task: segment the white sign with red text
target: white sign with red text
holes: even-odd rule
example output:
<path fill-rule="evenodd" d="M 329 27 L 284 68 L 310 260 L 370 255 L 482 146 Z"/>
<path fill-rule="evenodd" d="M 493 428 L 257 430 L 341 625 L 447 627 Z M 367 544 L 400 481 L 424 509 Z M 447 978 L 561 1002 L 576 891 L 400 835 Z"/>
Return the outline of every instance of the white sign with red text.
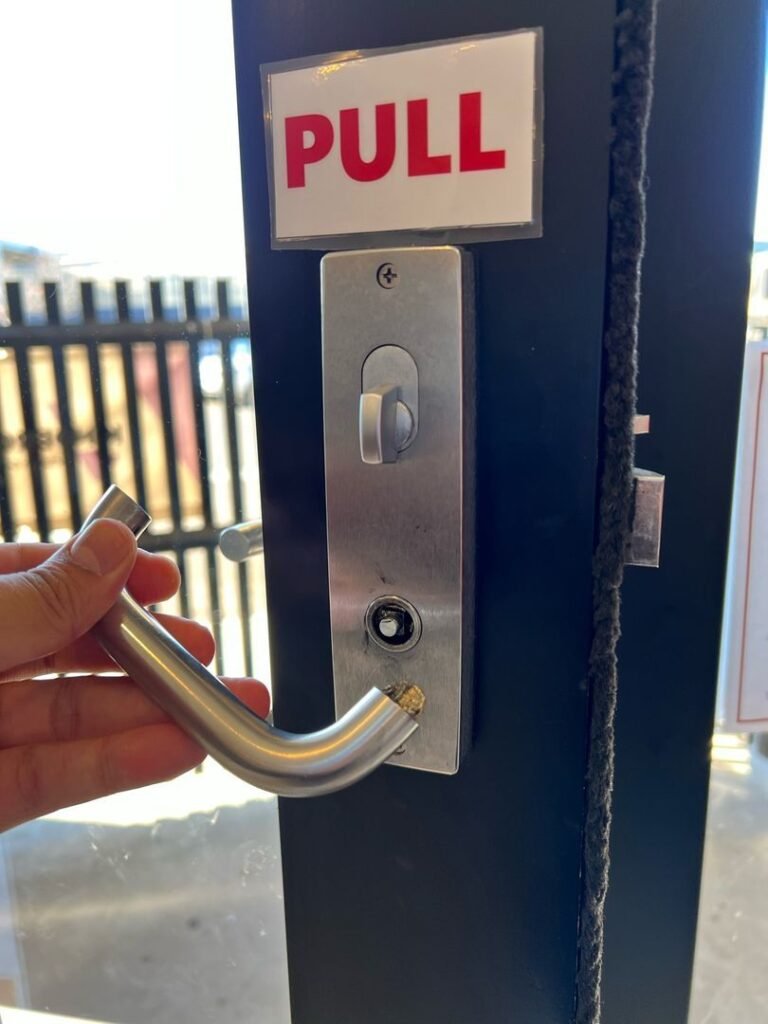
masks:
<path fill-rule="evenodd" d="M 755 341 L 746 346 L 732 517 L 728 572 L 721 648 L 720 715 L 727 730 L 742 732 L 768 732 L 768 341 Z"/>
<path fill-rule="evenodd" d="M 382 52 L 342 54 L 334 58 L 320 58 L 299 67 L 293 62 L 264 67 L 266 113 L 271 155 L 273 243 L 277 244 L 337 236 L 477 228 L 528 228 L 527 235 L 537 234 L 540 164 L 538 75 L 540 30 L 531 30 Z"/>

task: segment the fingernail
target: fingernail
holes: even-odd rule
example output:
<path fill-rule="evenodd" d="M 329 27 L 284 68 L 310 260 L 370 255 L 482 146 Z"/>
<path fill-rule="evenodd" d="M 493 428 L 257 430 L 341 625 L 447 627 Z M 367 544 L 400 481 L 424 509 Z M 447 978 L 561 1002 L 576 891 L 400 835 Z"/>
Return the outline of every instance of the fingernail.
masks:
<path fill-rule="evenodd" d="M 70 550 L 71 559 L 84 570 L 100 575 L 104 575 L 120 567 L 135 550 L 137 542 L 128 527 L 116 521 L 104 519 L 92 523 L 85 532 L 75 538 Z"/>

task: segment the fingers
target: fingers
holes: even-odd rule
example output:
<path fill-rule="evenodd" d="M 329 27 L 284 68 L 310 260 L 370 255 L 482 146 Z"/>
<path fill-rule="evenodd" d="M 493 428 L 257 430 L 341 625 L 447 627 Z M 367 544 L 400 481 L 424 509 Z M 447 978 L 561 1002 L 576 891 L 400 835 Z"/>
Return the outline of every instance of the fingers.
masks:
<path fill-rule="evenodd" d="M 221 680 L 228 688 L 260 718 L 264 718 L 269 714 L 271 701 L 269 690 L 263 683 L 249 678 L 233 678 L 229 677 Z"/>
<path fill-rule="evenodd" d="M 149 725 L 102 737 L 63 743 L 42 743 L 13 748 L 0 753 L 0 830 L 4 830 L 52 811 L 117 792 L 173 778 L 200 763 L 204 756 L 204 751 L 175 725 L 163 723 Z"/>
<path fill-rule="evenodd" d="M 138 602 L 145 604 L 158 603 L 172 597 L 178 589 L 180 582 L 180 573 L 175 563 L 169 557 L 139 550 L 134 567 L 128 580 L 128 589 Z M 38 543 L 8 543 L 0 545 L 0 575 L 25 571 L 37 567 L 61 549 L 61 545 Z"/>
<path fill-rule="evenodd" d="M 150 725 L 169 722 L 168 718 L 131 680 L 87 677 L 70 677 L 66 679 L 11 683 L 0 686 L 0 748 L 56 742 L 66 743 L 91 739 Z M 269 694 L 263 684 L 251 679 L 223 680 L 248 707 L 262 718 L 269 711 Z"/>
<path fill-rule="evenodd" d="M 0 545 L 0 573 L 4 574 L 18 572 L 34 567 L 42 563 L 59 549 L 61 545 L 49 543 L 31 543 L 10 542 Z"/>
<path fill-rule="evenodd" d="M 59 673 L 76 673 L 86 674 L 117 671 L 117 667 L 91 634 L 86 634 L 64 649 L 22 665 L 17 665 L 0 674 L 0 685 L 16 680 L 27 680 L 38 676 Z M 206 665 L 211 664 L 215 651 L 214 640 L 207 628 L 198 623 L 171 615 L 157 614 L 156 618 L 193 656 Z"/>
<path fill-rule="evenodd" d="M 46 656 L 67 645 L 87 631 L 114 603 L 127 580 L 136 559 L 136 541 L 130 530 L 124 525 L 111 520 L 99 520 L 79 534 L 40 565 L 25 571 L 0 576 L 0 671 Z"/>
<path fill-rule="evenodd" d="M 128 590 L 140 604 L 154 604 L 171 598 L 179 589 L 181 578 L 177 565 L 168 557 L 143 551 L 139 551 L 134 567 L 128 580 Z"/>

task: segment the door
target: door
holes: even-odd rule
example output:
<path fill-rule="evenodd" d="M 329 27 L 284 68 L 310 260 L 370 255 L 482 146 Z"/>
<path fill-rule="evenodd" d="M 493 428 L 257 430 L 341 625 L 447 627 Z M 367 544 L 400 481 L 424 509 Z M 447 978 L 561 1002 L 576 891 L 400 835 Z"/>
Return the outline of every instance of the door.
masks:
<path fill-rule="evenodd" d="M 588 699 L 585 682 L 592 631 L 591 559 L 594 548 L 606 255 L 614 4 L 599 1 L 578 9 L 557 4 L 448 3 L 365 5 L 342 1 L 320 5 L 234 4 L 250 300 L 253 313 L 265 547 L 277 722 L 282 728 L 315 729 L 333 716 L 324 494 L 319 252 L 271 252 L 259 64 L 319 54 L 542 26 L 544 35 L 544 227 L 541 239 L 470 245 L 477 281 L 477 471 L 475 736 L 471 750 L 457 776 L 446 777 L 387 767 L 360 785 L 317 801 L 283 802 L 280 813 L 293 1016 L 301 1024 L 347 1021 L 565 1021 L 572 1012 L 577 955 Z"/>
<path fill-rule="evenodd" d="M 316 5 L 234 2 L 250 301 L 252 310 L 276 722 L 285 727 L 311 730 L 333 716 L 333 692 L 326 559 L 318 251 L 271 251 L 260 64 L 529 27 L 543 28 L 544 171 L 541 238 L 470 244 L 476 274 L 477 356 L 475 728 L 471 751 L 456 777 L 443 777 L 387 767 L 349 791 L 310 802 L 282 802 L 280 813 L 292 1006 L 295 1024 L 348 1021 L 562 1022 L 572 1019 L 584 891 L 582 866 L 591 700 L 587 679 L 593 628 L 592 570 L 604 434 L 601 413 L 610 203 L 619 185 L 611 178 L 612 76 L 617 45 L 615 4 L 400 2 L 377 6 L 338 0 Z M 671 2 L 664 5 L 659 27 L 655 125 L 649 155 L 652 179 L 641 335 L 641 397 L 652 418 L 652 439 L 641 450 L 653 468 L 668 472 L 671 500 L 662 573 L 636 570 L 629 586 L 621 672 L 628 694 L 619 716 L 619 789 L 606 955 L 605 1020 L 685 1022 L 707 769 L 701 745 L 711 728 L 727 517 L 741 357 L 754 184 L 761 27 L 758 3 L 731 10 Z M 647 706 L 671 693 L 662 730 L 680 739 L 660 746 Z M 642 801 L 646 793 L 663 793 L 668 814 L 655 820 Z M 621 26 L 650 16 L 650 4 L 624 4 Z M 669 280 L 672 268 L 685 295 L 707 295 L 694 314 Z M 718 424 L 715 434 L 697 426 L 714 407 Z M 647 979 L 639 996 L 633 980 L 641 970 Z M 686 873 L 685 889 L 675 889 L 676 871 Z"/>

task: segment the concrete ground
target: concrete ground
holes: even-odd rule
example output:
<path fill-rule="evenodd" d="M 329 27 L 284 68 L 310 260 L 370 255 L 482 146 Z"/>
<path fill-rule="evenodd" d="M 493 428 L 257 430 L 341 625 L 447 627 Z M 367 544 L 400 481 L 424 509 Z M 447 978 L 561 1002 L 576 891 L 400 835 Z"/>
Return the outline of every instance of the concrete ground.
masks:
<path fill-rule="evenodd" d="M 72 809 L 7 833 L 3 840 L 9 897 L 0 912 L 0 938 L 15 939 L 22 1006 L 62 1017 L 135 1024 L 290 1024 L 276 805 L 208 761 L 204 770 L 169 784 Z M 715 743 L 697 955 L 689 1024 L 764 1024 L 768 1015 L 768 760 L 738 737 L 719 737 Z M 4 1024 L 27 1024 L 27 1017 L 0 1011 Z"/>
<path fill-rule="evenodd" d="M 131 812 L 131 798 L 127 795 L 125 819 L 138 818 L 140 823 L 119 823 L 119 809 L 100 801 L 113 817 L 98 822 L 100 808 L 86 805 L 80 822 L 75 814 L 40 821 L 9 832 L 4 839 L 5 856 L 14 895 L 13 924 L 27 990 L 25 1001 L 28 1008 L 71 1017 L 122 1024 L 213 1024 L 288 1024 L 289 1018 L 280 861 L 275 800 L 262 798 L 245 801 L 239 784 L 215 765 L 206 769 L 230 805 L 150 822 Z M 198 804 L 210 804 L 211 781 L 191 775 L 168 786 L 159 813 L 185 814 L 197 780 L 200 784 Z M 169 806 L 167 790 L 176 786 L 180 807 Z"/>
<path fill-rule="evenodd" d="M 689 1024 L 764 1024 L 768 1019 L 768 758 L 737 736 L 715 737 L 697 944 Z"/>

